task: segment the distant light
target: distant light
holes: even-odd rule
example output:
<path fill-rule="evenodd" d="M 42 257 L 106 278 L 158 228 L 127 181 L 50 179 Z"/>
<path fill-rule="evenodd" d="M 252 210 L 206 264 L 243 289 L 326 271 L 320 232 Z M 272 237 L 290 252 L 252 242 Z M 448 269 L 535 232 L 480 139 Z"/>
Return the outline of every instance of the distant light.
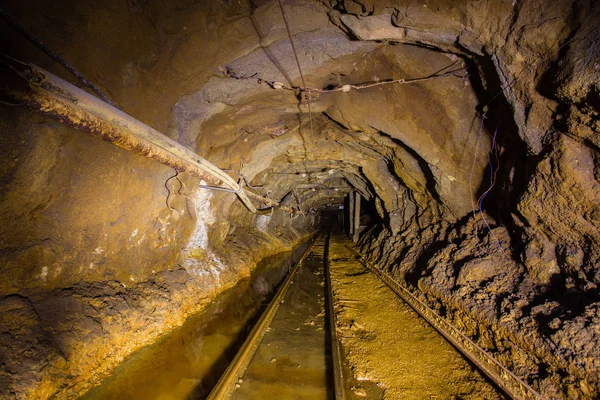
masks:
<path fill-rule="evenodd" d="M 344 208 L 344 205 L 339 205 L 338 209 L 341 210 L 345 209 Z"/>

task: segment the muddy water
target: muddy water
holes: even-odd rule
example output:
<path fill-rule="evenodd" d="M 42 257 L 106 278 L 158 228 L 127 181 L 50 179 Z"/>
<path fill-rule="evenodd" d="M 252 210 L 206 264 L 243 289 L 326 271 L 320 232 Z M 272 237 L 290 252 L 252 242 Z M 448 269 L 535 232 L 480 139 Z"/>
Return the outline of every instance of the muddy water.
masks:
<path fill-rule="evenodd" d="M 261 262 L 250 278 L 242 281 L 235 287 L 223 293 L 206 309 L 201 313 L 191 317 L 180 327 L 157 342 L 138 351 L 128 358 L 117 368 L 112 376 L 82 396 L 84 400 L 111 399 L 148 400 L 201 399 L 206 397 L 221 375 L 273 294 L 274 290 L 282 281 L 289 269 L 300 257 L 308 244 L 307 243 L 290 252 L 286 252 L 268 258 Z"/>
<path fill-rule="evenodd" d="M 324 245 L 322 237 L 317 242 L 308 256 L 303 262 L 264 337 L 245 373 L 237 382 L 236 389 L 230 398 L 237 400 L 263 399 L 296 400 L 300 399 L 325 400 L 332 398 L 331 385 L 331 367 L 329 335 L 326 324 L 325 297 L 323 259 Z"/>

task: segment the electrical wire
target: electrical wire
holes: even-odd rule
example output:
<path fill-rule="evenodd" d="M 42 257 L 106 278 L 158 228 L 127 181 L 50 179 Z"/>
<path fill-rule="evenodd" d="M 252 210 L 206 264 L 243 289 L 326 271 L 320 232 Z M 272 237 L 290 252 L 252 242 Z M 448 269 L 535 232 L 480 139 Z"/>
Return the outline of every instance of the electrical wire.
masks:
<path fill-rule="evenodd" d="M 88 79 L 77 69 L 30 32 L 10 15 L 0 8 L 0 17 L 3 19 L 12 27 L 24 37 L 30 41 L 54 60 L 60 64 L 81 82 L 82 84 L 90 89 L 105 102 L 116 108 L 119 108 L 114 102 Z"/>
<path fill-rule="evenodd" d="M 282 14 L 286 29 L 290 42 L 292 50 L 299 72 L 304 90 L 306 96 L 309 114 L 309 120 L 311 137 L 309 138 L 309 142 L 312 146 L 314 135 L 313 123 L 312 118 L 311 96 L 310 89 L 307 87 L 306 82 L 304 77 L 299 59 L 291 33 L 289 24 L 283 5 L 283 0 L 277 0 Z M 309 152 L 307 148 L 307 158 Z"/>

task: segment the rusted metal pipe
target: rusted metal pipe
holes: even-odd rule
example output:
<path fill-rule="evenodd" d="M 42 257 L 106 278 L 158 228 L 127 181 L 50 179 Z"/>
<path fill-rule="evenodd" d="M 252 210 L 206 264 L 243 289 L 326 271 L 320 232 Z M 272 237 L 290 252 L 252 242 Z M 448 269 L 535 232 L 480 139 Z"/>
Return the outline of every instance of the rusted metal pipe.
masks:
<path fill-rule="evenodd" d="M 254 213 L 260 213 L 250 201 L 249 196 L 269 207 L 279 206 L 277 202 L 246 190 L 222 170 L 192 151 L 138 120 L 35 65 L 21 63 L 19 72 L 14 66 L 10 67 L 28 82 L 28 87 L 17 90 L 4 88 L 3 92 L 11 98 L 15 104 L 22 105 L 52 118 L 68 126 L 93 135 L 134 153 L 154 160 L 160 163 L 202 179 L 213 185 L 221 184 L 235 193 L 249 210 Z"/>

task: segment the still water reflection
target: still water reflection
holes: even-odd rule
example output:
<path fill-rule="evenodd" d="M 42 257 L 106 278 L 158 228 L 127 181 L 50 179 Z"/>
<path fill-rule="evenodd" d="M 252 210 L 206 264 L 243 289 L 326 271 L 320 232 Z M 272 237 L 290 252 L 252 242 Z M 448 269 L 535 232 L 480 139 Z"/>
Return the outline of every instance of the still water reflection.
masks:
<path fill-rule="evenodd" d="M 123 362 L 108 379 L 82 396 L 84 400 L 107 399 L 158 399 L 162 400 L 181 399 L 201 399 L 206 397 L 234 356 L 237 349 L 241 344 L 272 296 L 274 290 L 282 281 L 291 265 L 299 259 L 308 244 L 304 244 L 293 251 L 282 253 L 268 258 L 261 262 L 251 277 L 242 281 L 235 287 L 223 293 L 201 313 L 191 317 L 181 326 L 157 342 L 138 351 Z"/>

